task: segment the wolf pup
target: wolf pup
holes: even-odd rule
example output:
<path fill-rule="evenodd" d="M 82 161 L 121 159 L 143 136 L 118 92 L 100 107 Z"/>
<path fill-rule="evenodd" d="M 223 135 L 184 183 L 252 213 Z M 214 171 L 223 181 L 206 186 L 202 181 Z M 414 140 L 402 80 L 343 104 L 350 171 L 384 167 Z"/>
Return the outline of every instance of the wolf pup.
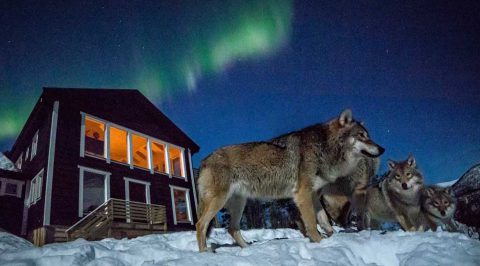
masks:
<path fill-rule="evenodd" d="M 222 207 L 226 207 L 231 216 L 229 232 L 236 242 L 242 247 L 247 246 L 239 230 L 240 221 L 247 198 L 293 198 L 299 210 L 308 235 L 311 241 L 318 242 L 322 239 L 316 227 L 316 219 L 312 199 L 313 192 L 321 188 L 326 184 L 333 182 L 339 177 L 346 176 L 355 170 L 360 159 L 366 157 L 379 157 L 385 150 L 370 139 L 366 129 L 352 118 L 352 113 L 348 108 L 338 117 L 328 122 L 311 126 L 279 137 L 278 143 L 270 142 L 254 142 L 223 147 L 217 150 L 202 160 L 198 183 L 199 203 L 198 213 L 199 217 L 196 227 L 197 239 L 200 251 L 207 251 L 206 234 L 209 222 Z"/>
<path fill-rule="evenodd" d="M 367 189 L 366 209 L 365 218 L 365 224 L 367 228 L 379 229 L 379 222 L 395 221 L 399 222 L 402 228 L 407 231 L 412 231 L 421 230 L 421 226 L 418 226 L 418 218 L 420 214 L 420 198 L 423 188 L 424 178 L 417 168 L 414 156 L 409 156 L 407 160 L 398 162 L 388 161 L 389 170 L 383 180 L 378 184 Z"/>
<path fill-rule="evenodd" d="M 457 200 L 456 199 L 451 188 L 444 188 L 436 186 L 431 186 L 424 189 L 421 196 L 421 204 L 422 212 L 424 216 L 426 224 L 426 228 L 429 228 L 436 232 L 437 227 L 446 224 L 448 231 L 455 231 L 456 227 L 453 221 L 453 216 L 455 212 Z"/>

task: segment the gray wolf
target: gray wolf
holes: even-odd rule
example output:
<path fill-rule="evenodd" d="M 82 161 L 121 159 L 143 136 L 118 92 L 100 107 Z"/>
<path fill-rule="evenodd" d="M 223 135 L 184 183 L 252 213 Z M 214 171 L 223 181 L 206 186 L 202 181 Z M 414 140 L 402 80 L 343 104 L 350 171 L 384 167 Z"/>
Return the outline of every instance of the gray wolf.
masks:
<path fill-rule="evenodd" d="M 349 175 L 355 170 L 362 157 L 378 157 L 384 152 L 383 148 L 371 140 L 365 127 L 353 119 L 351 110 L 347 109 L 341 113 L 339 117 L 326 122 L 310 126 L 301 130 L 286 134 L 267 142 L 254 142 L 228 146 L 220 148 L 202 160 L 198 183 L 198 190 L 200 202 L 198 210 L 199 218 L 196 224 L 197 241 L 200 251 L 207 251 L 206 234 L 209 222 L 223 206 L 230 212 L 231 218 L 229 232 L 240 247 L 247 246 L 239 230 L 241 217 L 247 198 L 293 198 L 299 210 L 306 229 L 307 234 L 311 241 L 318 242 L 322 239 L 316 227 L 316 219 L 313 204 L 313 193 L 329 183 L 335 182 L 337 178 Z"/>
<path fill-rule="evenodd" d="M 407 160 L 398 162 L 392 161 L 388 161 L 389 170 L 384 178 L 379 184 L 372 186 L 367 189 L 366 203 L 365 224 L 368 228 L 378 229 L 379 223 L 388 221 L 393 222 L 398 222 L 403 229 L 407 231 L 411 231 L 422 230 L 418 223 L 418 218 L 420 214 L 420 197 L 422 192 L 424 180 L 423 176 L 416 167 L 416 161 L 413 156 L 409 156 Z"/>
<path fill-rule="evenodd" d="M 455 196 L 451 188 L 444 188 L 436 186 L 431 186 L 424 189 L 421 196 L 421 204 L 422 212 L 424 219 L 426 229 L 430 228 L 434 231 L 436 231 L 437 227 L 442 225 L 446 225 L 448 230 L 452 231 L 456 230 L 456 226 L 454 225 L 453 218 L 456 208 L 457 201 Z"/>

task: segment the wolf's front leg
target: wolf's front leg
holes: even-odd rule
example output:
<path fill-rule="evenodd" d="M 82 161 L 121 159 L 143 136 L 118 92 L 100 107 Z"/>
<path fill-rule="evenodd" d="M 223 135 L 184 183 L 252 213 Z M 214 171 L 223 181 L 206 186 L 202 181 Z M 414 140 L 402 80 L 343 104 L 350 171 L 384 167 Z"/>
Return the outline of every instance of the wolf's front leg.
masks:
<path fill-rule="evenodd" d="M 403 230 L 412 232 L 415 231 L 416 231 L 416 227 L 408 222 L 407 221 L 406 217 L 400 214 L 398 214 L 397 213 L 396 218 Z"/>
<path fill-rule="evenodd" d="M 317 225 L 315 212 L 314 210 L 312 198 L 312 188 L 303 188 L 298 188 L 298 190 L 294 195 L 294 200 L 300 212 L 303 221 L 305 226 L 306 232 L 308 236 L 312 242 L 321 242 L 322 238 L 317 229 L 316 225 Z"/>

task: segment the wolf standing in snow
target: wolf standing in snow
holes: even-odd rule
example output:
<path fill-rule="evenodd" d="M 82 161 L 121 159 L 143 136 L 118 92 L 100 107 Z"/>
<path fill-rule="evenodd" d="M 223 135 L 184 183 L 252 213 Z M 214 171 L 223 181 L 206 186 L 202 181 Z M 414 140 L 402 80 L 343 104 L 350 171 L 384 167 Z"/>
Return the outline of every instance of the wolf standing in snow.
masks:
<path fill-rule="evenodd" d="M 414 156 L 409 156 L 407 160 L 398 162 L 392 161 L 388 161 L 389 171 L 384 179 L 378 184 L 367 189 L 366 209 L 365 218 L 365 227 L 378 229 L 379 222 L 395 221 L 399 222 L 401 226 L 404 230 L 413 231 L 420 229 L 418 225 L 418 220 L 420 216 L 420 197 L 424 186 L 423 184 L 424 180 L 423 175 L 417 170 L 416 163 Z"/>
<path fill-rule="evenodd" d="M 198 211 L 200 220 L 196 223 L 197 239 L 200 251 L 207 251 L 206 236 L 209 222 L 224 205 L 230 213 L 231 217 L 229 233 L 242 248 L 247 245 L 240 233 L 240 221 L 247 198 L 293 198 L 299 210 L 308 235 L 311 241 L 318 242 L 322 239 L 316 228 L 316 219 L 312 199 L 313 193 L 329 183 L 335 182 L 337 178 L 348 175 L 355 170 L 359 161 L 365 157 L 377 157 L 383 153 L 384 149 L 369 139 L 367 130 L 359 123 L 353 120 L 351 111 L 347 109 L 337 118 L 322 124 L 318 124 L 278 137 L 283 140 L 276 143 L 270 142 L 257 142 L 228 146 L 216 150 L 202 161 L 198 183 L 200 203 Z"/>
<path fill-rule="evenodd" d="M 436 186 L 431 186 L 424 189 L 421 196 L 421 205 L 424 222 L 427 230 L 429 228 L 436 232 L 437 227 L 445 224 L 448 230 L 452 231 L 456 230 L 456 226 L 454 225 L 453 218 L 454 212 L 455 214 L 457 200 L 451 188 L 444 188 Z"/>

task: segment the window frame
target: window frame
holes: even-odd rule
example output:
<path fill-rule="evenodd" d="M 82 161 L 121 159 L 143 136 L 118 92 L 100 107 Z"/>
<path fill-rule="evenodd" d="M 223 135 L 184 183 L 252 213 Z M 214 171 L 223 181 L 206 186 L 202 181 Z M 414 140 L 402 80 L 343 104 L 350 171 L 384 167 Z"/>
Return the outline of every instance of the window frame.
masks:
<path fill-rule="evenodd" d="M 84 173 L 87 172 L 93 173 L 95 174 L 104 175 L 104 203 L 110 199 L 110 181 L 111 173 L 109 172 L 104 171 L 92 168 L 79 165 L 78 164 L 79 172 L 79 189 L 78 216 L 79 218 L 84 217 L 83 212 L 83 199 Z"/>
<path fill-rule="evenodd" d="M 29 207 L 36 204 L 37 202 L 41 200 L 42 196 L 43 185 L 44 173 L 44 169 L 41 169 L 30 182 L 30 186 L 29 193 L 27 201 L 27 206 Z"/>
<path fill-rule="evenodd" d="M 0 196 L 13 196 L 19 198 L 23 197 L 22 196 L 23 184 L 24 186 L 25 182 L 20 180 L 16 180 L 7 178 L 1 178 L 0 176 L 0 185 L 1 183 L 0 190 Z M 14 194 L 7 193 L 6 188 L 8 184 L 15 185 L 16 187 L 16 193 Z"/>
<path fill-rule="evenodd" d="M 30 146 L 28 146 L 26 152 L 25 151 L 25 156 L 24 161 L 27 162 L 28 158 L 29 160 L 30 152 Z"/>
<path fill-rule="evenodd" d="M 191 205 L 190 194 L 189 195 L 190 190 L 191 189 L 178 186 L 173 185 L 169 185 L 170 189 L 171 202 L 172 206 L 173 218 L 174 225 L 176 225 L 180 223 L 183 224 L 192 224 L 193 226 L 193 218 Z M 174 192 L 176 190 L 185 191 L 186 204 L 187 206 L 188 221 L 177 221 L 176 212 L 176 207 L 175 203 Z"/>
<path fill-rule="evenodd" d="M 30 157 L 30 161 L 36 156 L 38 147 L 39 131 L 38 129 L 32 139 L 32 144 Z"/>
<path fill-rule="evenodd" d="M 15 167 L 20 170 L 22 169 L 23 161 L 23 151 L 17 159 L 15 163 Z"/>
<path fill-rule="evenodd" d="M 94 158 L 102 160 L 106 160 L 106 162 L 110 164 L 112 162 L 130 167 L 130 169 L 139 169 L 150 172 L 152 174 L 157 173 L 167 175 L 171 178 L 174 177 L 183 179 L 188 183 L 188 177 L 186 165 L 186 157 L 185 148 L 159 139 L 111 122 L 84 112 L 80 112 L 81 116 L 81 125 L 80 148 L 80 157 L 84 158 L 85 157 Z M 87 117 L 92 120 L 94 120 L 105 125 L 104 140 L 105 145 L 104 150 L 104 157 L 90 155 L 85 153 L 85 121 Z M 128 162 L 127 164 L 110 159 L 110 130 L 111 126 L 127 132 L 127 152 Z M 132 150 L 132 135 L 134 134 L 147 140 L 148 169 L 134 165 Z M 155 171 L 153 168 L 152 143 L 154 142 L 163 145 L 165 150 L 165 164 L 166 172 Z M 170 146 L 179 149 L 181 154 L 180 156 L 182 167 L 183 176 L 173 175 L 171 171 L 170 160 Z"/>

